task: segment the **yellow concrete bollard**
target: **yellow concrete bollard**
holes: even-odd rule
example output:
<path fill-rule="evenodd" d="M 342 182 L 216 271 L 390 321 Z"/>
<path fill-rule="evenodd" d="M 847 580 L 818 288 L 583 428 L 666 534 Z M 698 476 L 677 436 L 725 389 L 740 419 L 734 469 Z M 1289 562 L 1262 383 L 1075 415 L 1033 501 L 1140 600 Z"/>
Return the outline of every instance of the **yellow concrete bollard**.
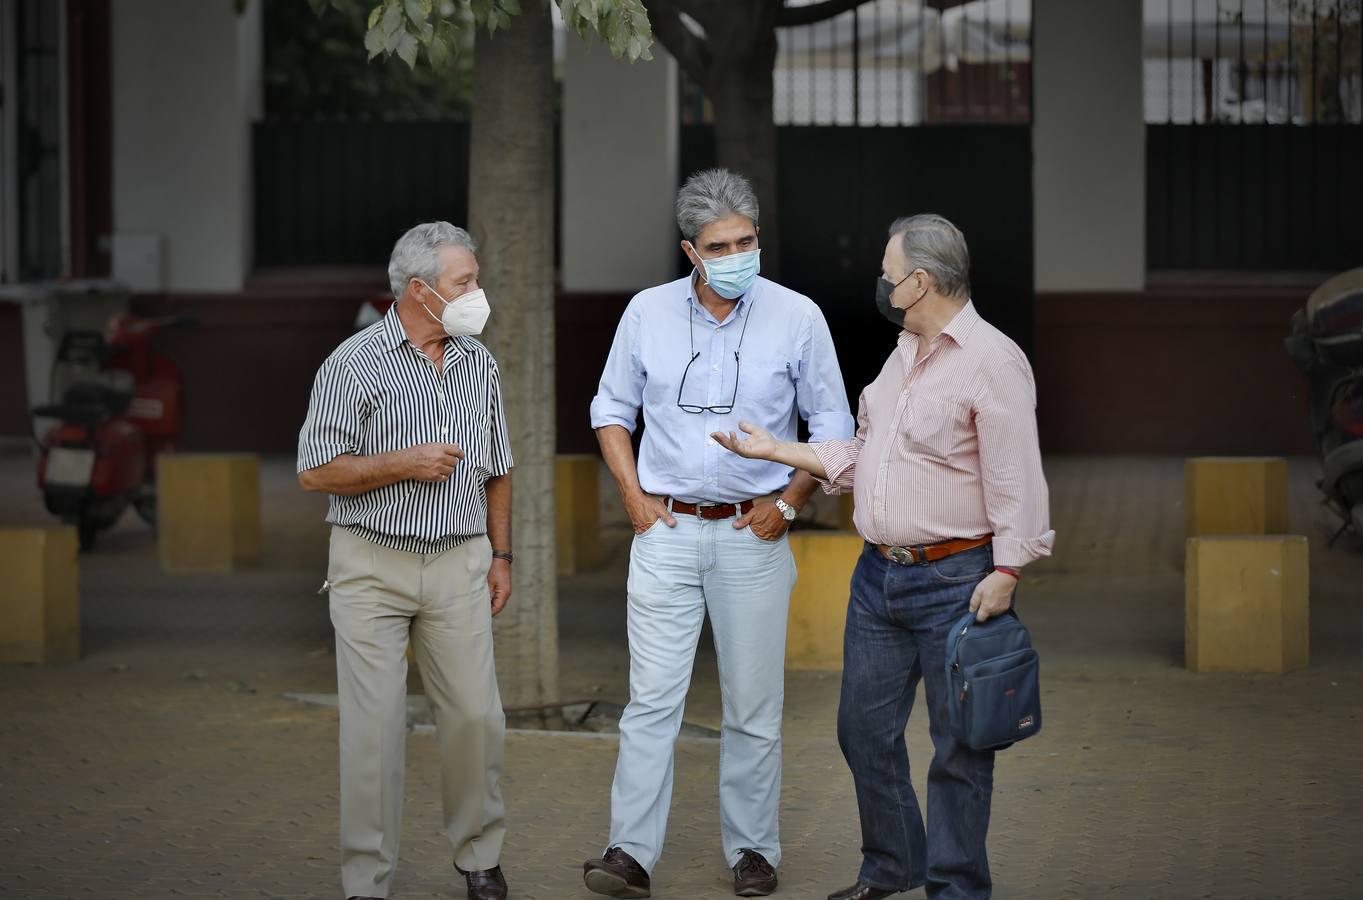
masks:
<path fill-rule="evenodd" d="M 1309 550 L 1307 537 L 1291 535 L 1262 536 L 1215 536 L 1187 540 L 1185 632 L 1185 664 L 1193 672 L 1253 672 L 1286 673 L 1309 665 Z"/>
<path fill-rule="evenodd" d="M 1216 535 L 1280 535 L 1289 531 L 1288 514 L 1287 461 L 1274 457 L 1202 457 L 1185 460 L 1185 537 Z"/>
<path fill-rule="evenodd" d="M 790 534 L 789 540 L 799 576 L 791 596 L 786 645 L 786 667 L 792 670 L 837 670 L 843 666 L 843 638 L 851 576 L 865 543 L 859 535 L 840 532 L 797 531 Z"/>
<path fill-rule="evenodd" d="M 75 662 L 79 657 L 79 585 L 78 540 L 76 530 L 70 527 L 0 529 L 0 566 L 6 574 L 6 588 L 0 595 L 0 663 L 54 663 Z"/>
<path fill-rule="evenodd" d="M 854 522 L 854 502 L 853 493 L 838 494 L 839 504 L 839 528 L 844 532 L 856 533 L 856 528 Z"/>
<path fill-rule="evenodd" d="M 597 455 L 559 455 L 556 459 L 556 528 L 557 572 L 562 575 L 595 569 L 600 563 L 600 516 L 598 486 L 600 459 Z"/>
<path fill-rule="evenodd" d="M 158 458 L 158 529 L 161 565 L 167 572 L 229 572 L 238 564 L 258 560 L 260 552 L 260 504 L 259 457 L 247 454 L 167 454 Z"/>

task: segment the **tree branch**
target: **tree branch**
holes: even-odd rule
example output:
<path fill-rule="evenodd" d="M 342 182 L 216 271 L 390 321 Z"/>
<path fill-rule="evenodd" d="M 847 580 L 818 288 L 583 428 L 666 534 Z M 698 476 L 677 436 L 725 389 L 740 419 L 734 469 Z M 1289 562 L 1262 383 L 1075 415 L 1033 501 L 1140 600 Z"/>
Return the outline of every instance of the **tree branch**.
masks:
<path fill-rule="evenodd" d="M 833 18 L 864 4 L 868 0 L 823 0 L 823 2 L 798 7 L 784 6 L 777 17 L 777 27 L 787 27 L 809 25 Z"/>
<path fill-rule="evenodd" d="M 669 0 L 651 0 L 647 5 L 648 16 L 655 35 L 691 79 L 707 90 L 711 55 L 706 41 L 690 29 L 683 20 L 676 4 Z"/>

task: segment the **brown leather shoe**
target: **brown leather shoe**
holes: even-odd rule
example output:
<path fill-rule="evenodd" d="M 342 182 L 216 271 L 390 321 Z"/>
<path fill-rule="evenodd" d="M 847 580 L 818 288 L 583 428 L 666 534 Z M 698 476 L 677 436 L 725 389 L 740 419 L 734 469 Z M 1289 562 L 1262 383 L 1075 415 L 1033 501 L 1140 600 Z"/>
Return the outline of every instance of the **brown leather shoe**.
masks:
<path fill-rule="evenodd" d="M 890 890 L 872 886 L 859 881 L 855 884 L 829 895 L 827 900 L 881 900 L 901 892 L 894 890 Z"/>
<path fill-rule="evenodd" d="M 589 860 L 584 863 L 584 882 L 589 890 L 605 896 L 617 898 L 647 898 L 651 896 L 649 875 L 637 861 L 618 847 L 611 847 L 602 858 Z"/>
<path fill-rule="evenodd" d="M 776 890 L 778 882 L 776 871 L 762 854 L 750 849 L 742 849 L 739 861 L 734 867 L 734 891 L 737 896 L 745 897 L 768 896 Z"/>
<path fill-rule="evenodd" d="M 508 896 L 508 886 L 499 865 L 489 870 L 461 872 L 466 879 L 468 900 L 505 900 Z"/>

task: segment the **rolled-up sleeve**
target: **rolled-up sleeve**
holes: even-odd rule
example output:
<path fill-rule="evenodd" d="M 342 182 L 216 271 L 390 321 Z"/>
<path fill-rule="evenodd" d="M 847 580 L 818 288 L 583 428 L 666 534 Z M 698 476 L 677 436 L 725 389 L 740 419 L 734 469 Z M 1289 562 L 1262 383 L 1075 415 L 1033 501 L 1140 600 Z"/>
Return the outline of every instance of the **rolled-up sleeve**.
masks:
<path fill-rule="evenodd" d="M 831 440 L 810 444 L 811 448 L 825 470 L 826 478 L 818 480 L 826 494 L 839 494 L 851 492 L 853 488 L 856 468 L 860 453 L 865 443 L 868 419 L 865 392 L 859 398 L 856 433 L 848 440 Z"/>
<path fill-rule="evenodd" d="M 515 466 L 510 446 L 509 433 L 502 394 L 499 367 L 492 361 L 490 370 L 489 389 L 489 447 L 488 472 L 491 477 L 498 477 L 506 474 Z"/>
<path fill-rule="evenodd" d="M 800 343 L 801 353 L 797 369 L 796 397 L 799 412 L 808 424 L 810 442 L 847 441 L 853 436 L 853 422 L 847 402 L 846 392 L 832 338 L 823 315 L 817 307 L 813 307 L 806 318 Z"/>
<path fill-rule="evenodd" d="M 591 424 L 594 430 L 610 425 L 620 425 L 632 434 L 637 427 L 638 413 L 642 404 L 645 381 L 645 372 L 638 354 L 639 314 L 636 301 L 632 301 L 621 319 L 595 396 L 590 405 Z"/>
<path fill-rule="evenodd" d="M 1024 360 L 1011 360 L 987 377 L 976 403 L 976 424 L 986 513 L 993 531 L 994 561 L 999 565 L 1019 567 L 1051 554 L 1055 537 L 1049 523 L 1049 495 L 1041 460 L 1035 410 L 1036 404 L 1034 380 L 1030 368 Z"/>
<path fill-rule="evenodd" d="M 368 413 L 366 401 L 352 372 L 344 365 L 328 360 L 318 371 L 311 394 L 307 416 L 300 433 L 297 464 L 299 473 L 326 465 L 339 456 L 358 453 L 361 446 L 362 432 Z"/>

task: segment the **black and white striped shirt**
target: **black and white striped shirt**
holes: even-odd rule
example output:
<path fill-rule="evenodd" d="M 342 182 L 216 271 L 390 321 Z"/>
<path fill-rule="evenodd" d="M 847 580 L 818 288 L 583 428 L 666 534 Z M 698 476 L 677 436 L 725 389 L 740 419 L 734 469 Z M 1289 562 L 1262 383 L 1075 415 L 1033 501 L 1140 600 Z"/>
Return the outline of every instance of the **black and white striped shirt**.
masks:
<path fill-rule="evenodd" d="M 320 467 L 345 454 L 364 456 L 396 451 L 431 442 L 454 442 L 467 453 L 446 482 L 430 483 L 407 480 L 353 497 L 331 496 L 327 521 L 388 548 L 423 554 L 441 553 L 487 530 L 486 480 L 507 473 L 513 466 L 496 362 L 484 345 L 469 337 L 448 338 L 441 370 L 408 339 L 394 304 L 383 319 L 343 342 L 322 365 L 315 380 L 306 420 L 300 433 L 298 472 Z"/>

